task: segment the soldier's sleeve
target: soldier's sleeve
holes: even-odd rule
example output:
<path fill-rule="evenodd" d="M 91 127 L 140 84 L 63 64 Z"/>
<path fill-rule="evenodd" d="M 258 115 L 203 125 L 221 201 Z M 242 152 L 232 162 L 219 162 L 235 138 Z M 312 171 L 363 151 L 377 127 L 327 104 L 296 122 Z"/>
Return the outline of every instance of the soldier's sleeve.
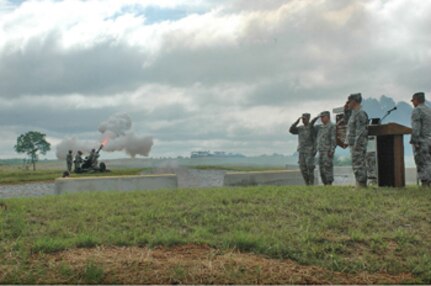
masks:
<path fill-rule="evenodd" d="M 355 136 L 356 134 L 354 145 L 356 146 L 360 139 L 367 136 L 368 134 L 367 128 L 368 124 L 368 117 L 366 113 L 364 112 L 359 112 L 357 119 L 358 121 L 356 125 Z"/>
<path fill-rule="evenodd" d="M 313 128 L 315 124 L 315 123 L 320 117 L 317 117 L 313 118 L 310 122 L 310 124 Z"/>
<path fill-rule="evenodd" d="M 313 136 L 315 139 L 316 142 L 317 140 L 319 131 L 321 127 L 320 123 L 319 125 L 314 125 L 312 130 L 313 132 Z"/>
<path fill-rule="evenodd" d="M 289 130 L 290 133 L 296 135 L 299 133 L 299 128 L 297 127 L 297 123 L 296 123 L 292 124 L 292 125 Z"/>
<path fill-rule="evenodd" d="M 347 124 L 351 116 L 352 112 L 351 110 L 345 110 L 344 113 L 344 120 L 345 124 Z"/>
<path fill-rule="evenodd" d="M 336 134 L 336 127 L 337 126 L 333 125 L 331 127 L 330 133 L 331 149 L 331 153 L 333 154 L 335 153 L 336 145 L 337 147 Z"/>
<path fill-rule="evenodd" d="M 412 127 L 412 131 L 410 143 L 413 144 L 419 144 L 420 142 L 421 133 L 422 127 L 421 112 L 419 108 L 415 108 L 412 113 L 411 119 Z"/>
<path fill-rule="evenodd" d="M 313 148 L 313 153 L 317 153 L 318 138 L 318 134 L 321 127 L 321 125 L 316 125 L 318 126 L 313 126 L 312 128 L 312 132 Z"/>

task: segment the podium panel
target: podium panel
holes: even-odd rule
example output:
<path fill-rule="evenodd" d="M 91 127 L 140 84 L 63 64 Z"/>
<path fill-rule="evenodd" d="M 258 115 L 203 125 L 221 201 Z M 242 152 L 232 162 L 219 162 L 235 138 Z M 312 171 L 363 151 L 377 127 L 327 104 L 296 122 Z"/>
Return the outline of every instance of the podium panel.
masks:
<path fill-rule="evenodd" d="M 377 137 L 377 152 L 378 184 L 382 187 L 405 187 L 405 175 L 404 152 L 403 134 L 411 134 L 411 128 L 406 127 L 395 123 L 391 123 L 383 125 L 370 125 L 368 129 L 370 135 Z"/>

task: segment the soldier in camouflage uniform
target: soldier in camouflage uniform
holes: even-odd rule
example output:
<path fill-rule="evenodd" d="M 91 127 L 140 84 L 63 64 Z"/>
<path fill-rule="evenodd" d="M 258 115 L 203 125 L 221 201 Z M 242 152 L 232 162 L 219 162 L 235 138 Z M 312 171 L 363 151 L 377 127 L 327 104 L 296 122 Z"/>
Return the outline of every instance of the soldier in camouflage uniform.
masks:
<path fill-rule="evenodd" d="M 74 165 L 75 163 L 74 167 L 74 171 L 75 173 L 79 173 L 81 170 L 81 165 L 83 162 L 83 161 L 82 157 L 81 157 L 83 153 L 79 150 L 75 156 Z"/>
<path fill-rule="evenodd" d="M 346 116 L 348 119 L 347 135 L 345 143 L 351 148 L 352 167 L 355 177 L 357 187 L 367 187 L 367 177 L 366 156 L 368 140 L 368 115 L 363 111 L 361 106 L 362 98 L 361 94 L 357 93 L 349 96 L 345 106 Z"/>
<path fill-rule="evenodd" d="M 306 185 L 314 185 L 315 154 L 316 154 L 315 142 L 315 138 L 313 128 L 309 123 L 310 117 L 310 113 L 305 113 L 290 127 L 289 131 L 291 134 L 298 135 L 299 145 L 298 143 L 299 163 L 300 169 Z M 303 125 L 298 127 L 299 121 L 302 120 Z"/>
<path fill-rule="evenodd" d="M 413 146 L 415 163 L 416 163 L 418 177 L 421 181 L 423 187 L 427 187 L 431 186 L 431 156 L 430 152 L 431 140 L 431 109 L 425 105 L 425 95 L 422 91 L 414 94 L 411 100 L 415 108 L 413 109 L 411 118 L 412 126 L 412 133 L 410 142 Z"/>
<path fill-rule="evenodd" d="M 336 129 L 334 124 L 330 120 L 330 111 L 323 111 L 319 117 L 314 118 L 311 122 L 311 124 L 314 128 L 317 140 L 317 150 L 319 153 L 319 167 L 321 179 L 324 185 L 332 185 L 334 179 L 333 162 L 336 145 Z M 322 124 L 315 126 L 314 125 L 319 118 L 320 117 Z"/>
<path fill-rule="evenodd" d="M 67 169 L 69 173 L 72 171 L 73 158 L 72 151 L 73 150 L 69 150 L 67 155 L 66 157 Z"/>

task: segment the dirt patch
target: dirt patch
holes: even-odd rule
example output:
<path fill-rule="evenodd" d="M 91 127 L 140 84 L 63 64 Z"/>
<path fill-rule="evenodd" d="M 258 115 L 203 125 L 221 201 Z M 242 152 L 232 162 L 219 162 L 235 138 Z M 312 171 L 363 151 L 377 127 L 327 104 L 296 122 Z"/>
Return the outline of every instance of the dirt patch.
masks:
<path fill-rule="evenodd" d="M 103 273 L 102 278 L 97 282 L 105 284 L 400 284 L 415 281 L 411 274 L 390 275 L 386 273 L 365 273 L 351 274 L 331 271 L 320 267 L 300 265 L 290 260 L 284 260 L 270 259 L 260 256 L 232 251 L 221 251 L 204 246 L 186 245 L 168 249 L 164 248 L 153 249 L 133 247 L 101 247 L 90 249 L 75 249 L 53 254 L 45 255 L 37 254 L 32 259 L 32 264 L 42 263 L 51 269 L 43 281 L 35 281 L 47 284 L 77 283 L 86 282 L 79 279 L 80 275 L 90 263 L 97 266 Z M 67 266 L 75 276 L 66 276 L 58 269 Z"/>

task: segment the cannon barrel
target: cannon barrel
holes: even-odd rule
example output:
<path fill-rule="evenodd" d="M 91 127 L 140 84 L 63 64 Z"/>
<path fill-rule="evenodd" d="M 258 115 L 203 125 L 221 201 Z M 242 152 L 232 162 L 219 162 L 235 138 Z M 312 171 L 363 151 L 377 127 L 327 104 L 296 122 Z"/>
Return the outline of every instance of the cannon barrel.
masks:
<path fill-rule="evenodd" d="M 101 148 L 102 150 L 104 146 L 105 145 L 101 144 L 96 152 L 98 154 L 101 150 Z"/>

